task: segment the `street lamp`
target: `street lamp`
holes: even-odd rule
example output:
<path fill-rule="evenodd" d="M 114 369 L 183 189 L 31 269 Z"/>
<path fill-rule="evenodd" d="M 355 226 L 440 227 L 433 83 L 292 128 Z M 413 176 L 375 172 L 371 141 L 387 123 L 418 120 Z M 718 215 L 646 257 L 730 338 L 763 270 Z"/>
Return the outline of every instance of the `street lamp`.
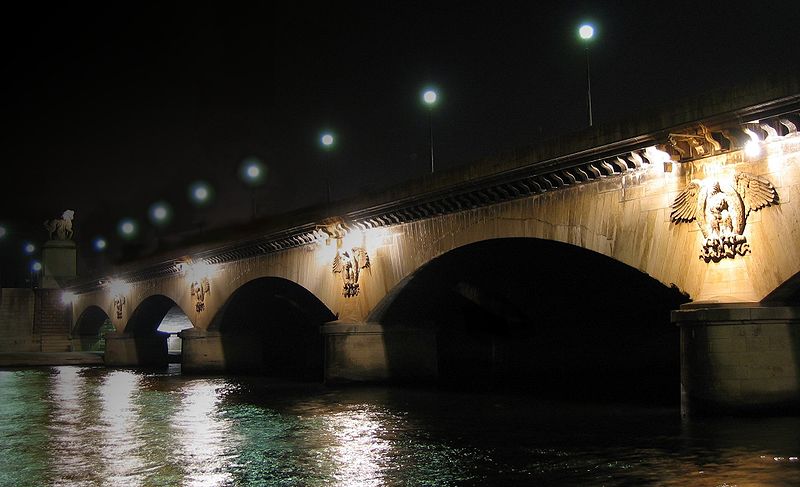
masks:
<path fill-rule="evenodd" d="M 585 43 L 586 70 L 587 76 L 587 90 L 588 104 L 589 126 L 593 125 L 591 92 L 590 72 L 589 51 L 589 42 L 594 36 L 594 27 L 589 24 L 584 24 L 579 27 L 578 32 L 580 37 Z"/>
<path fill-rule="evenodd" d="M 107 247 L 107 243 L 106 239 L 101 236 L 98 236 L 93 239 L 92 246 L 96 252 L 101 252 L 105 251 Z"/>
<path fill-rule="evenodd" d="M 162 227 L 168 224 L 171 219 L 172 214 L 171 207 L 166 201 L 159 201 L 152 204 L 149 208 L 148 215 L 152 223 L 158 227 Z"/>
<path fill-rule="evenodd" d="M 438 99 L 438 94 L 433 88 L 427 88 L 422 95 L 422 99 L 428 109 L 429 132 L 430 152 L 431 174 L 434 174 L 434 147 L 432 123 L 432 111 Z"/>
<path fill-rule="evenodd" d="M 118 232 L 121 237 L 126 240 L 130 240 L 136 237 L 138 230 L 138 225 L 136 221 L 130 218 L 124 218 L 118 222 Z"/>
<path fill-rule="evenodd" d="M 213 192 L 211 186 L 204 181 L 194 181 L 189 187 L 189 198 L 192 203 L 199 207 L 207 206 L 210 203 L 213 196 Z"/>
<path fill-rule="evenodd" d="M 241 163 L 239 170 L 240 177 L 245 184 L 251 188 L 251 196 L 252 216 L 254 220 L 257 215 L 257 211 L 256 188 L 264 182 L 267 174 L 266 168 L 259 158 L 253 156 L 245 158 Z"/>
<path fill-rule="evenodd" d="M 330 204 L 331 200 L 330 171 L 330 157 L 326 157 L 325 166 L 323 170 L 325 176 L 326 198 L 326 203 Z M 327 152 L 332 150 L 336 141 L 333 133 L 329 132 L 324 132 L 319 139 L 323 149 Z"/>

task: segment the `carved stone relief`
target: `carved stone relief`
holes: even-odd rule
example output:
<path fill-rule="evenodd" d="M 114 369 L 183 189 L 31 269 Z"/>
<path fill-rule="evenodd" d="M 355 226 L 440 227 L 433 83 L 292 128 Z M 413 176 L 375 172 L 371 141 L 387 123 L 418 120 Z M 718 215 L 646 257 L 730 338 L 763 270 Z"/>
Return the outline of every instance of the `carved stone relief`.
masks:
<path fill-rule="evenodd" d="M 191 295 L 194 299 L 196 312 L 202 312 L 205 308 L 205 297 L 210 294 L 210 283 L 209 278 L 205 277 L 197 281 L 191 283 L 190 290 Z"/>
<path fill-rule="evenodd" d="M 334 259 L 332 266 L 332 273 L 337 273 L 342 275 L 343 285 L 343 296 L 347 298 L 359 295 L 359 286 L 360 270 L 370 268 L 370 262 L 368 254 L 364 248 L 359 247 L 355 247 L 348 251 L 338 251 Z"/>
<path fill-rule="evenodd" d="M 123 319 L 123 308 L 126 303 L 126 297 L 121 294 L 114 297 L 113 302 L 117 319 Z"/>
<path fill-rule="evenodd" d="M 672 205 L 671 221 L 677 224 L 696 220 L 704 239 L 699 257 L 706 262 L 718 262 L 725 258 L 733 258 L 737 255 L 744 255 L 751 251 L 743 232 L 750 212 L 779 203 L 779 198 L 773 185 L 765 179 L 748 173 L 736 173 L 732 181 L 710 178 L 700 181 L 692 181 L 676 198 Z"/>

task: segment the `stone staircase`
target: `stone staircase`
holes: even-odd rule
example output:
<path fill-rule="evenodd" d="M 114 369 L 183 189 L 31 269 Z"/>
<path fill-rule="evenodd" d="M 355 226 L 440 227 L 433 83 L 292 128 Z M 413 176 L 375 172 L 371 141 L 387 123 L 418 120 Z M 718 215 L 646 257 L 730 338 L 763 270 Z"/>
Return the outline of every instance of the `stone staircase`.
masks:
<path fill-rule="evenodd" d="M 67 352 L 72 351 L 72 344 L 69 335 L 41 335 L 41 352 Z"/>
<path fill-rule="evenodd" d="M 37 289 L 36 294 L 36 305 L 34 317 L 34 334 L 39 336 L 41 341 L 40 352 L 67 352 L 72 351 L 70 335 L 71 310 L 61 302 L 61 291 L 52 289 Z"/>

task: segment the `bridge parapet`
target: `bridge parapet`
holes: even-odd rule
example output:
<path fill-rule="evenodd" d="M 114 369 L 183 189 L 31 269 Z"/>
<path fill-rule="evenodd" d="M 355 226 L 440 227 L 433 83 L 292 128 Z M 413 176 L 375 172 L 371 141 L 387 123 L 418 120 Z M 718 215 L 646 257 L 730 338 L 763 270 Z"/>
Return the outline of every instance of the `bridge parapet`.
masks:
<path fill-rule="evenodd" d="M 339 239 L 351 232 L 399 225 L 487 207 L 591 183 L 603 182 L 620 176 L 639 173 L 642 168 L 659 165 L 666 172 L 680 172 L 683 165 L 701 166 L 710 156 L 732 154 L 734 163 L 743 161 L 738 154 L 750 140 L 770 141 L 793 135 L 800 124 L 800 95 L 790 95 L 751 106 L 737 107 L 731 103 L 753 100 L 740 94 L 723 103 L 718 101 L 714 106 L 728 110 L 698 119 L 690 118 L 706 114 L 703 110 L 689 110 L 681 116 L 666 117 L 671 122 L 681 122 L 674 126 L 645 125 L 652 131 L 578 150 L 573 145 L 555 144 L 566 152 L 541 151 L 547 158 L 516 155 L 512 158 L 519 161 L 511 167 L 497 166 L 495 172 L 478 171 L 474 175 L 469 168 L 445 175 L 437 186 L 428 183 L 405 185 L 403 190 L 390 190 L 385 193 L 392 199 L 363 205 L 359 200 L 343 203 L 339 208 L 347 210 L 337 216 L 311 220 L 307 214 L 297 216 L 303 223 L 246 236 L 229 243 L 202 245 L 191 250 L 192 260 L 216 264 L 243 260 L 314 244 L 322 240 Z M 118 268 L 117 277 L 130 283 L 179 275 L 183 252 L 165 260 L 137 262 Z M 70 287 L 77 294 L 97 289 L 99 280 L 93 279 Z M 695 168 L 682 172 L 691 175 Z M 614 130 L 611 135 L 628 131 Z"/>

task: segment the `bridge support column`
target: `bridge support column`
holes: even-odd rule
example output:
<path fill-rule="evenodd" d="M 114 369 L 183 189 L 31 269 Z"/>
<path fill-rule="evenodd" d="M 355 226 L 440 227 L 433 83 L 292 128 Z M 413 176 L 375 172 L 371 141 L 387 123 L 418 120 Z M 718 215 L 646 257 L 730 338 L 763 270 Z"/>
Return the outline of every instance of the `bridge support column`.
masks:
<path fill-rule="evenodd" d="M 337 321 L 323 325 L 321 331 L 324 337 L 324 378 L 327 383 L 353 382 L 413 381 L 417 382 L 434 381 L 438 377 L 436 334 L 434 330 L 400 326 L 386 326 L 375 323 L 345 323 Z"/>
<path fill-rule="evenodd" d="M 141 336 L 109 331 L 105 336 L 105 349 L 104 360 L 106 365 L 112 367 L 128 367 L 141 366 L 146 367 L 167 366 L 168 360 L 167 339 L 169 334 L 159 333 Z"/>
<path fill-rule="evenodd" d="M 672 321 L 680 327 L 681 341 L 681 402 L 683 415 L 704 415 L 739 413 L 750 414 L 775 413 L 800 410 L 800 308 L 786 307 L 762 307 L 757 304 L 706 305 L 692 304 L 672 313 Z"/>
<path fill-rule="evenodd" d="M 195 329 L 186 329 L 177 334 L 182 339 L 181 350 L 181 367 L 182 373 L 217 373 L 225 371 L 226 367 L 225 356 L 221 333 L 214 331 L 210 331 Z"/>
<path fill-rule="evenodd" d="M 227 371 L 246 372 L 260 372 L 263 368 L 263 340 L 260 336 L 243 334 L 244 335 L 226 335 L 216 331 L 212 331 L 196 329 L 187 329 L 178 334 L 182 341 L 182 373 L 219 373 Z"/>

